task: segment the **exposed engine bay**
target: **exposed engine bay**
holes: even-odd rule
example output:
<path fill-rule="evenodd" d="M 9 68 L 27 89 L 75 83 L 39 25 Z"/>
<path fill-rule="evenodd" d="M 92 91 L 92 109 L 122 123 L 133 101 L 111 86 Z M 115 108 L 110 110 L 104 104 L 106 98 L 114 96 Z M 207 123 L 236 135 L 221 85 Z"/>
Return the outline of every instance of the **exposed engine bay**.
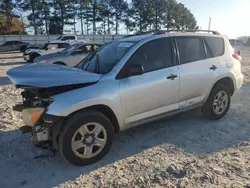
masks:
<path fill-rule="evenodd" d="M 22 110 L 26 108 L 39 107 L 48 107 L 53 101 L 50 97 L 55 95 L 69 91 L 83 87 L 93 84 L 91 83 L 87 84 L 80 84 L 64 86 L 60 86 L 47 88 L 27 87 L 23 86 L 17 86 L 17 88 L 21 88 L 25 90 L 21 93 L 23 99 L 23 103 L 21 104 L 19 104 L 13 107 L 13 110 L 21 112 Z"/>
<path fill-rule="evenodd" d="M 21 94 L 24 102 L 13 107 L 13 110 L 17 111 L 22 112 L 22 117 L 26 125 L 19 130 L 26 132 L 24 133 L 31 132 L 33 136 L 33 144 L 38 147 L 43 148 L 50 148 L 54 150 L 56 146 L 57 138 L 57 134 L 59 133 L 61 125 L 55 126 L 59 123 L 59 118 L 55 117 L 47 116 L 46 113 L 46 109 L 53 101 L 52 96 L 62 93 L 90 85 L 91 84 L 79 84 L 75 85 L 61 86 L 47 88 L 27 87 L 21 86 L 17 87 L 25 90 Z M 34 124 L 26 122 L 31 122 L 27 119 L 30 115 L 33 121 L 32 113 L 36 114 L 41 113 Z M 52 134 L 53 131 L 53 136 Z"/>

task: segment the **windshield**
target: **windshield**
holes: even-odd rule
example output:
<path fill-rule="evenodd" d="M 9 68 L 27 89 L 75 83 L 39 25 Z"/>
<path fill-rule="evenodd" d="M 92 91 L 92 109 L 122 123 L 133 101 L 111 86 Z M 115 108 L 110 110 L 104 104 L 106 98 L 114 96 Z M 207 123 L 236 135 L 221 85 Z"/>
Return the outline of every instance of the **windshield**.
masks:
<path fill-rule="evenodd" d="M 56 39 L 56 40 L 60 40 L 63 36 L 61 36 Z"/>
<path fill-rule="evenodd" d="M 74 51 L 76 51 L 74 50 L 80 46 L 79 44 L 75 44 L 71 46 L 70 46 L 59 53 L 67 54 L 72 53 Z"/>
<path fill-rule="evenodd" d="M 93 53 L 86 57 L 77 67 L 89 72 L 93 72 L 103 74 L 105 74 L 111 71 L 113 67 L 117 64 L 126 53 L 134 46 L 135 42 L 131 41 L 127 42 L 121 41 L 116 41 L 107 44 L 101 47 Z"/>
<path fill-rule="evenodd" d="M 48 44 L 49 43 L 47 43 L 43 44 L 42 46 L 40 46 L 39 50 L 43 50 L 47 48 Z"/>

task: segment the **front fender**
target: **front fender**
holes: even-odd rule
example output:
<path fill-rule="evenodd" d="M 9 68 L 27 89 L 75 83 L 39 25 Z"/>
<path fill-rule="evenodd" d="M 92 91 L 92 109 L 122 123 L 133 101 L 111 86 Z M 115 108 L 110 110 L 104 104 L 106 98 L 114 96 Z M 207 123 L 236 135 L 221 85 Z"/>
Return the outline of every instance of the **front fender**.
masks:
<path fill-rule="evenodd" d="M 46 114 L 58 116 L 66 117 L 75 112 L 83 109 L 89 107 L 97 105 L 104 105 L 108 107 L 113 111 L 117 118 L 119 125 L 122 126 L 124 125 L 124 122 L 122 114 L 122 110 L 120 101 L 119 88 L 119 83 L 120 82 L 117 80 L 112 81 L 97 82 L 96 84 L 74 90 L 57 95 L 50 97 L 54 100 L 48 108 Z"/>

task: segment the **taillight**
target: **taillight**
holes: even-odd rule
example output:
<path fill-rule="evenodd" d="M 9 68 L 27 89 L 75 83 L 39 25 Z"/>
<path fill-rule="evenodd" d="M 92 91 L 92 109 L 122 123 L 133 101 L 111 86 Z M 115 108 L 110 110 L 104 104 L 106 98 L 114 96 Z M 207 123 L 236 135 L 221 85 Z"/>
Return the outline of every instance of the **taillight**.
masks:
<path fill-rule="evenodd" d="M 232 55 L 236 60 L 241 61 L 241 56 L 239 54 L 235 53 Z"/>

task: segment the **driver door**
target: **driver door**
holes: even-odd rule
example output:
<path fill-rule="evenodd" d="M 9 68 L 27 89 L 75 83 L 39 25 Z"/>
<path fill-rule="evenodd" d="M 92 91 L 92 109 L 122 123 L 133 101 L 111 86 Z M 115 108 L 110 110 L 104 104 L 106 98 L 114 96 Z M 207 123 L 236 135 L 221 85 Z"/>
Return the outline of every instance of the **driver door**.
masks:
<path fill-rule="evenodd" d="M 120 96 L 124 119 L 126 125 L 131 125 L 139 123 L 144 121 L 149 120 L 175 110 L 179 109 L 179 73 L 178 68 L 174 65 L 173 60 L 173 52 L 170 38 L 163 38 L 157 39 L 148 42 L 139 48 L 131 57 L 125 65 L 134 64 L 141 64 L 144 68 L 144 74 L 121 79 L 120 82 Z"/>

